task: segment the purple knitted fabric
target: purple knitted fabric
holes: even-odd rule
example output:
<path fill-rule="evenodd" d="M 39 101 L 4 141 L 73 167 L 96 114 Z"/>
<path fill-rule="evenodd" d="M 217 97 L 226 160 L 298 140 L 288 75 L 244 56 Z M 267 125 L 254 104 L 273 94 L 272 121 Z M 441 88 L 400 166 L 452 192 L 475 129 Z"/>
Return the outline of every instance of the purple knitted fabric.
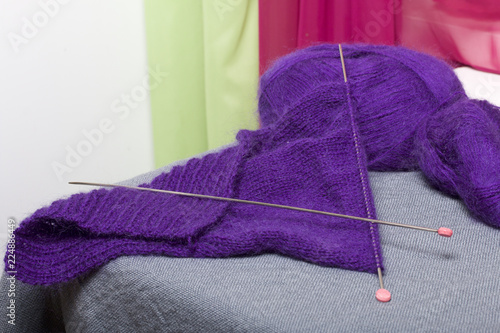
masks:
<path fill-rule="evenodd" d="M 41 209 L 20 225 L 16 232 L 17 278 L 30 284 L 51 284 L 66 281 L 99 266 L 120 255 L 157 254 L 181 257 L 222 257 L 273 252 L 319 264 L 375 273 L 380 256 L 377 228 L 368 223 L 280 209 L 116 188 L 95 190 L 87 194 L 77 194 Z M 358 164 L 349 112 L 347 107 L 345 85 L 339 84 L 335 87 L 320 87 L 296 104 L 284 118 L 258 131 L 240 131 L 237 137 L 239 144 L 216 154 L 211 154 L 201 159 L 192 159 L 184 166 L 174 167 L 170 173 L 157 176 L 148 187 L 247 199 L 296 206 L 374 218 L 374 207 L 369 187 L 361 183 L 360 174 L 367 180 L 365 162 Z"/>
<path fill-rule="evenodd" d="M 147 187 L 262 201 L 366 217 L 377 218 L 366 170 L 405 170 L 421 168 L 434 185 L 451 194 L 461 196 L 471 211 L 491 225 L 500 226 L 499 159 L 500 155 L 499 110 L 487 103 L 469 100 L 451 69 L 443 63 L 431 57 L 401 48 L 384 46 L 346 45 L 344 49 L 349 85 L 344 83 L 337 45 L 321 45 L 298 51 L 281 59 L 262 77 L 259 95 L 259 110 L 263 127 L 256 131 L 241 130 L 237 136 L 237 145 L 177 167 L 142 186 Z M 274 252 L 321 265 L 375 273 L 378 267 L 383 268 L 377 226 L 369 223 L 266 207 L 115 188 L 74 195 L 39 210 L 23 222 L 15 232 L 17 278 L 27 283 L 48 285 L 67 281 L 100 266 L 121 255 L 157 254 L 181 257 L 223 257 Z"/>
<path fill-rule="evenodd" d="M 359 45 L 346 45 L 344 53 L 349 82 L 354 103 L 356 122 L 360 132 L 362 144 L 366 152 L 369 170 L 388 171 L 421 169 L 433 185 L 448 194 L 461 197 L 466 205 L 474 215 L 492 226 L 500 227 L 500 108 L 483 101 L 468 99 L 457 77 L 448 65 L 430 56 L 399 47 Z M 338 46 L 325 44 L 304 49 L 282 58 L 261 78 L 261 94 L 259 100 L 259 110 L 264 127 L 285 115 L 289 107 L 317 86 L 329 85 L 342 79 L 341 67 L 335 66 L 339 60 Z"/>

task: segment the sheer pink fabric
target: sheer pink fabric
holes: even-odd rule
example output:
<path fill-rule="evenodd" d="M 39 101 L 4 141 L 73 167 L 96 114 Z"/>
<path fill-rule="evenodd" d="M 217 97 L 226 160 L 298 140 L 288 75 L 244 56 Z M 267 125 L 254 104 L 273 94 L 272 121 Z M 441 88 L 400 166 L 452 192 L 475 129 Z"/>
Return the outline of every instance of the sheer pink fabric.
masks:
<path fill-rule="evenodd" d="M 296 49 L 322 42 L 340 43 L 351 42 L 362 42 L 374 44 L 402 45 L 440 57 L 454 64 L 466 64 L 481 70 L 500 73 L 500 5 L 498 0 L 259 0 L 260 73 L 264 72 L 273 60 Z"/>
<path fill-rule="evenodd" d="M 415 49 L 423 51 L 450 61 L 471 66 L 481 70 L 500 73 L 500 2 L 496 0 L 420 0 L 409 1 L 403 1 L 401 16 L 401 24 L 398 35 L 402 45 Z"/>
<path fill-rule="evenodd" d="M 260 0 L 259 7 L 260 69 L 262 74 L 273 60 L 298 48 L 306 47 L 319 42 L 327 42 L 336 43 L 349 41 L 391 45 L 395 43 L 394 17 L 400 9 L 395 3 L 400 0 Z"/>

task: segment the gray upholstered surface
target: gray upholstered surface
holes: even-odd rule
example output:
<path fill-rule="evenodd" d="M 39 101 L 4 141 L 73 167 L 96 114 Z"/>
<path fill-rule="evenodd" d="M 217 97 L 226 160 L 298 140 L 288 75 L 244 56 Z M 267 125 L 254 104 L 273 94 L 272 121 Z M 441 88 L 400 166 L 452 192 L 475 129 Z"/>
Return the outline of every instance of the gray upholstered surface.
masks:
<path fill-rule="evenodd" d="M 52 311 L 51 317 L 64 323 L 67 332 L 375 332 L 498 332 L 500 328 L 500 230 L 489 227 L 470 216 L 460 201 L 445 196 L 430 187 L 420 173 L 371 173 L 370 178 L 380 219 L 429 227 L 447 226 L 456 232 L 450 240 L 435 234 L 381 225 L 380 231 L 386 271 L 384 281 L 394 297 L 390 303 L 378 303 L 374 296 L 379 284 L 375 275 L 319 266 L 272 254 L 224 259 L 187 259 L 151 256 L 120 257 L 83 279 L 70 283 L 51 297 L 45 289 L 21 285 L 24 304 L 19 306 L 18 324 L 39 325 L 41 331 L 49 331 L 46 316 L 40 315 L 41 301 L 46 300 L 45 312 Z M 155 173 L 149 173 L 126 183 L 137 184 L 149 180 Z M 1 300 L 5 299 L 5 281 L 2 281 Z M 6 324 L 3 318 L 0 329 Z"/>

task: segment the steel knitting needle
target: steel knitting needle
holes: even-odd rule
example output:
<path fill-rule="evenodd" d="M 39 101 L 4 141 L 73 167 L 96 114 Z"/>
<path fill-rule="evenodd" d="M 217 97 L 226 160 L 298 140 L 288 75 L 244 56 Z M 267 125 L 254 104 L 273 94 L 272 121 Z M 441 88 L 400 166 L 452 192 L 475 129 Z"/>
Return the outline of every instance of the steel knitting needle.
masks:
<path fill-rule="evenodd" d="M 344 78 L 344 82 L 347 83 L 347 78 L 345 65 L 344 60 L 342 49 L 342 47 L 340 43 L 339 46 L 339 50 L 341 61 L 343 73 Z"/>
<path fill-rule="evenodd" d="M 384 287 L 382 271 L 380 266 L 377 262 L 377 272 L 380 285 L 380 289 L 378 289 L 375 296 L 378 301 L 383 302 L 389 302 L 391 299 L 391 293 L 387 290 Z M 339 43 L 338 45 L 344 80 L 347 90 L 347 98 L 350 106 L 351 102 L 349 94 L 349 88 L 347 80 L 346 69 L 341 44 Z M 356 135 L 357 134 L 353 133 L 355 139 L 356 141 Z M 356 143 L 356 149 L 358 148 Z M 357 151 L 358 155 L 359 153 L 358 149 Z M 374 254 L 377 256 L 377 253 Z"/>
<path fill-rule="evenodd" d="M 72 185 L 84 185 L 108 187 L 124 188 L 145 191 L 164 193 L 184 196 L 201 198 L 225 201 L 257 205 L 271 207 L 293 210 L 330 216 L 338 217 L 355 220 L 370 222 L 413 229 L 438 233 L 440 235 L 446 237 L 451 237 L 452 233 L 451 229 L 445 228 L 434 229 L 430 228 L 410 225 L 400 223 L 390 222 L 366 218 L 347 215 L 316 210 L 291 206 L 247 200 L 200 194 L 166 190 L 139 187 L 123 185 L 101 183 L 85 182 L 68 182 Z"/>
<path fill-rule="evenodd" d="M 375 295 L 377 300 L 381 302 L 389 302 L 391 299 L 391 293 L 387 290 L 384 287 L 382 271 L 380 265 L 377 264 L 377 272 L 380 285 L 380 289 L 377 290 L 376 295 Z M 349 104 L 351 103 L 349 93 L 349 89 L 347 81 L 346 69 L 341 44 L 339 43 L 338 45 L 339 49 L 339 53 L 342 66 L 343 76 L 344 76 L 344 80 L 347 90 L 347 97 Z M 359 153 L 359 151 L 356 152 Z M 439 235 L 439 230 L 438 233 Z"/>
<path fill-rule="evenodd" d="M 382 275 L 382 271 L 380 267 L 378 267 L 377 270 L 377 272 L 379 280 L 380 285 L 380 289 L 377 290 L 376 295 L 376 299 L 381 302 L 389 302 L 391 299 L 391 294 L 388 290 L 384 288 L 384 285 Z"/>

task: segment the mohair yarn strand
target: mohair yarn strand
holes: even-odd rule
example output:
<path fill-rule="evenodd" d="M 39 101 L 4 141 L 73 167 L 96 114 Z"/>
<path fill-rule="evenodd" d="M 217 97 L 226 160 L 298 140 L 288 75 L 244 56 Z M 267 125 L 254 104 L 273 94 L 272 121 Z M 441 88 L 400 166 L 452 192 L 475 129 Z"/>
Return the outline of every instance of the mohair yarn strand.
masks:
<path fill-rule="evenodd" d="M 467 97 L 458 78 L 447 64 L 430 56 L 400 47 L 361 45 L 344 45 L 344 54 L 354 105 L 356 121 L 367 157 L 368 169 L 378 171 L 414 170 L 421 169 L 433 185 L 451 195 L 460 196 L 473 214 L 492 226 L 500 227 L 500 109 L 486 101 L 473 100 Z M 281 58 L 261 79 L 259 106 L 263 127 L 283 116 L 291 105 L 318 86 L 332 86 L 343 80 L 341 68 L 337 65 L 340 59 L 337 45 L 324 44 L 301 50 Z"/>
<path fill-rule="evenodd" d="M 344 82 L 337 45 L 326 44 L 303 49 L 282 58 L 261 78 L 259 93 L 259 111 L 263 128 L 255 131 L 240 130 L 235 145 L 175 168 L 140 186 L 162 189 L 260 201 L 375 218 L 375 208 L 367 174 L 368 170 L 388 171 L 421 169 L 435 186 L 449 194 L 460 196 L 471 211 L 486 223 L 500 228 L 500 110 L 487 102 L 468 99 L 452 70 L 444 63 L 429 56 L 398 47 L 359 45 L 343 45 L 349 85 Z M 65 282 L 90 271 L 121 255 L 164 255 L 180 257 L 224 257 L 272 252 L 321 265 L 375 273 L 382 264 L 377 224 L 265 207 L 115 188 L 76 194 L 37 211 L 16 229 L 16 277 L 25 283 L 47 285 Z"/>

